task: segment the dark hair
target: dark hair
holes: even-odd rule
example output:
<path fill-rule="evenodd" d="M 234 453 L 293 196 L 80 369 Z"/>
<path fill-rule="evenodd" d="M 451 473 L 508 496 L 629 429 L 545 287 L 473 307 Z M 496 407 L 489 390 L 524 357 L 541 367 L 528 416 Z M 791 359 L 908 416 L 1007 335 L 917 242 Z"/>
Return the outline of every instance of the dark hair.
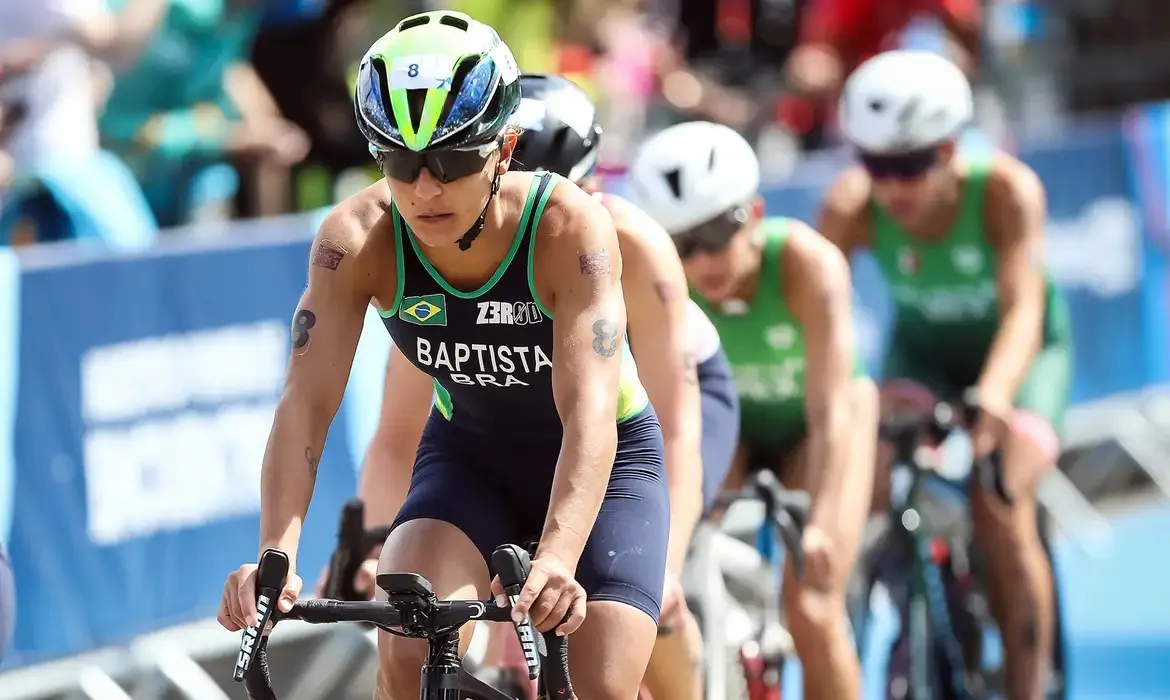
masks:
<path fill-rule="evenodd" d="M 553 172 L 570 179 L 579 179 L 589 172 L 596 161 L 601 131 L 596 119 L 596 109 L 584 91 L 568 79 L 556 75 L 531 74 L 521 76 L 521 105 L 517 112 L 518 125 L 523 128 L 512 156 L 514 168 L 521 170 L 543 170 Z"/>

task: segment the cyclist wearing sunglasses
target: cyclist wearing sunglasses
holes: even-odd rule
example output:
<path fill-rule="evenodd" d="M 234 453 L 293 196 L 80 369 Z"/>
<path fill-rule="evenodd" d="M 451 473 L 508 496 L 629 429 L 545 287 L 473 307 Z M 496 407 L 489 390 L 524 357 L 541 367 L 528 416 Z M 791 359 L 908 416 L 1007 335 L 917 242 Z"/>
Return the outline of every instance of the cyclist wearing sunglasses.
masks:
<path fill-rule="evenodd" d="M 511 52 L 492 28 L 454 11 L 433 11 L 408 17 L 372 46 L 359 66 L 355 116 L 387 178 L 335 207 L 312 246 L 308 287 L 295 312 L 288 380 L 277 410 L 262 472 L 261 548 L 281 548 L 293 560 L 329 424 L 341 401 L 368 304 L 377 307 L 403 361 L 404 383 L 392 389 L 405 397 L 433 391 L 433 405 L 416 447 L 412 482 L 381 554 L 381 571 L 415 571 L 426 577 L 442 597 L 482 598 L 492 593 L 487 560 L 498 544 L 539 537 L 530 575 L 514 607 L 540 630 L 573 635 L 572 673 L 580 697 L 625 700 L 636 695 L 655 641 L 668 544 L 669 512 L 661 430 L 630 357 L 624 351 L 626 316 L 620 281 L 622 261 L 611 217 L 597 201 L 558 175 L 507 172 L 518 134 L 512 122 L 521 99 L 518 70 Z M 376 698 L 416 698 L 427 645 L 382 633 Z M 229 576 L 218 619 L 231 630 L 255 621 L 255 564 L 247 564 Z M 278 603 L 287 609 L 301 585 L 295 578 Z"/>
<path fill-rule="evenodd" d="M 661 422 L 665 439 L 667 476 L 671 505 L 671 534 L 661 622 L 671 630 L 659 635 L 645 682 L 654 697 L 682 699 L 700 697 L 699 659 L 701 654 L 698 626 L 686 605 L 678 580 L 693 529 L 703 509 L 716 498 L 734 455 L 738 431 L 738 404 L 729 367 L 713 325 L 688 297 L 684 271 L 667 233 L 646 215 L 618 197 L 597 194 L 612 216 L 622 257 L 622 288 L 627 308 L 630 348 L 639 365 L 639 374 Z M 511 170 L 551 171 L 585 186 L 597 158 L 601 132 L 596 122 L 596 108 L 581 88 L 560 76 L 537 74 L 521 76 L 522 98 L 515 121 L 522 130 L 512 155 Z M 363 467 L 359 492 L 371 517 L 392 523 L 409 487 L 411 468 L 430 405 L 431 385 L 427 379 L 411 382 L 416 372 L 396 349 L 392 349 L 387 372 L 382 414 Z M 492 625 L 492 642 L 483 663 L 504 675 L 525 668 L 513 631 Z M 373 592 L 375 561 L 365 564 L 357 587 Z M 517 678 L 498 678 L 495 684 L 516 687 Z M 403 392 L 414 383 L 418 391 Z"/>
<path fill-rule="evenodd" d="M 956 154 L 956 141 L 972 116 L 972 92 L 964 73 L 944 58 L 924 52 L 892 51 L 865 62 L 847 81 L 841 104 L 842 130 L 858 151 L 861 165 L 839 177 L 823 205 L 820 229 L 847 253 L 860 248 L 871 249 L 889 285 L 896 314 L 885 366 L 884 403 L 930 406 L 935 398 L 958 399 L 968 387 L 976 387 L 982 412 L 972 434 L 976 456 L 1002 449 L 1008 488 L 1015 502 L 1010 509 L 991 492 L 974 489 L 971 495 L 976 544 L 987 556 L 989 598 L 1004 641 L 1008 698 L 1042 698 L 1053 635 L 1053 590 L 1050 565 L 1037 530 L 1035 491 L 1043 472 L 1054 464 L 1059 449 L 1055 432 L 1070 396 L 1071 342 L 1067 308 L 1041 263 L 1046 204 L 1044 188 L 1031 168 L 1004 153 L 970 156 Z"/>
<path fill-rule="evenodd" d="M 846 700 L 860 698 L 860 665 L 847 629 L 845 591 L 870 505 L 877 426 L 877 392 L 872 382 L 860 374 L 854 347 L 848 265 L 840 251 L 806 225 L 788 218 L 766 217 L 759 191 L 759 163 L 750 145 L 732 129 L 703 121 L 675 125 L 651 137 L 636 154 L 630 171 L 632 200 L 665 226 L 677 246 L 693 296 L 717 328 L 732 368 L 741 403 L 740 443 L 732 470 L 733 483 L 758 466 L 776 470 L 789 487 L 811 491 L 814 505 L 803 542 L 808 568 L 799 582 L 787 566 L 782 594 L 788 625 L 804 670 L 806 697 Z"/>

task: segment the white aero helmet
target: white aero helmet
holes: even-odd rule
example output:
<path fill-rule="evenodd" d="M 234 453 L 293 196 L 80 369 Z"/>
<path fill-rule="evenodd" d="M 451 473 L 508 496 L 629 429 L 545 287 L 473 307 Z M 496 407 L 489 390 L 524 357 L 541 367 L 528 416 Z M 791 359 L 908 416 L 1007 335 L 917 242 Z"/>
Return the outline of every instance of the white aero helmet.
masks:
<path fill-rule="evenodd" d="M 697 121 L 675 125 L 653 135 L 637 151 L 630 168 L 630 200 L 650 215 L 671 234 L 676 234 L 713 219 L 733 208 L 747 202 L 758 193 L 760 177 L 758 160 L 750 144 L 731 128 L 710 122 Z"/>
<path fill-rule="evenodd" d="M 845 138 L 864 153 L 885 154 L 912 151 L 930 147 L 956 136 L 973 118 L 973 100 L 971 86 L 959 67 L 943 56 L 925 51 L 895 50 L 879 54 L 860 65 L 846 80 L 840 101 L 839 118 Z"/>

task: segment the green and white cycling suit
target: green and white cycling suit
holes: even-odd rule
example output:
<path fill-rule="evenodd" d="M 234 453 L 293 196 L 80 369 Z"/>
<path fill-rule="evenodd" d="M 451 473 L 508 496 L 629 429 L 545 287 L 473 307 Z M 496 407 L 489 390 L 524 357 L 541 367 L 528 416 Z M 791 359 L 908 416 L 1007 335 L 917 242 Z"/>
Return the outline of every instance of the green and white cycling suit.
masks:
<path fill-rule="evenodd" d="M 781 257 L 789 234 L 791 219 L 774 217 L 762 221 L 763 249 L 757 290 L 750 302 L 734 301 L 713 306 L 696 294 L 693 298 L 717 329 L 725 352 L 731 365 L 740 402 L 740 439 L 753 451 L 752 461 L 784 455 L 806 436 L 805 330 L 790 309 L 784 297 L 781 275 Z"/>
<path fill-rule="evenodd" d="M 965 389 L 977 383 L 999 325 L 996 273 L 997 252 L 986 237 L 985 202 L 990 159 L 971 163 L 956 222 L 945 238 L 933 242 L 914 239 L 878 205 L 871 201 L 872 251 L 889 286 L 896 315 L 883 371 L 884 379 L 907 379 L 923 385 L 940 398 L 957 399 Z M 1039 415 L 1057 430 L 1069 399 L 1072 367 L 1072 346 L 1068 309 L 1050 275 L 1047 284 L 1042 347 L 1015 401 L 1017 407 Z"/>

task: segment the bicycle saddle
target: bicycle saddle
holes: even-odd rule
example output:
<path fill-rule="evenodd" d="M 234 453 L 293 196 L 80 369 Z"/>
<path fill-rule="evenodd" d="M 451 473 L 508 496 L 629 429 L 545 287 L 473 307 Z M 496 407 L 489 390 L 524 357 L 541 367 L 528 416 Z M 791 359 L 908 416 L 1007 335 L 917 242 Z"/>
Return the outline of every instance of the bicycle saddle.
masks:
<path fill-rule="evenodd" d="M 391 597 L 413 596 L 425 599 L 433 599 L 435 595 L 432 586 L 428 580 L 416 573 L 381 573 L 376 576 L 376 584 Z"/>

